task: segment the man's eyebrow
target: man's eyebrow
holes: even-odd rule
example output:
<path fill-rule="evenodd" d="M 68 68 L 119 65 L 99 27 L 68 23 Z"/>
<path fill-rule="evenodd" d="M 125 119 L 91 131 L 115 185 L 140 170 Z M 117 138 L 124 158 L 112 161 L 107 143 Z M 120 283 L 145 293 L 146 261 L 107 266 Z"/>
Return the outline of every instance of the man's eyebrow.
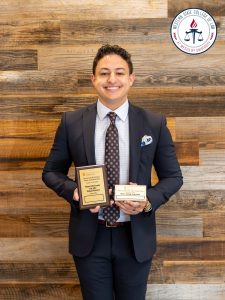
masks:
<path fill-rule="evenodd" d="M 121 67 L 119 67 L 114 69 L 118 70 L 125 70 L 125 68 Z M 108 68 L 104 67 L 99 70 L 111 70 Z"/>

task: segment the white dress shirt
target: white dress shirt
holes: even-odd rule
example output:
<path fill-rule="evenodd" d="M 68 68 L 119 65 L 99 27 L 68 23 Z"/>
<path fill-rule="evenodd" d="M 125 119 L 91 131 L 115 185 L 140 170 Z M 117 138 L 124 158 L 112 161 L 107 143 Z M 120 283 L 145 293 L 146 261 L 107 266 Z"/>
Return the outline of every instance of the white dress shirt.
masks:
<path fill-rule="evenodd" d="M 117 115 L 115 123 L 118 130 L 119 136 L 119 145 L 120 167 L 120 184 L 128 184 L 129 180 L 129 123 L 128 112 L 129 104 L 127 100 L 124 104 L 114 111 Z M 95 127 L 95 152 L 96 164 L 99 165 L 104 164 L 105 148 L 105 137 L 108 126 L 109 128 L 110 122 L 109 118 L 107 115 L 111 110 L 105 106 L 98 100 L 97 103 L 96 126 Z M 130 221 L 130 216 L 120 211 L 120 218 L 116 221 L 121 222 Z M 102 208 L 99 212 L 99 218 L 103 220 L 102 213 Z"/>

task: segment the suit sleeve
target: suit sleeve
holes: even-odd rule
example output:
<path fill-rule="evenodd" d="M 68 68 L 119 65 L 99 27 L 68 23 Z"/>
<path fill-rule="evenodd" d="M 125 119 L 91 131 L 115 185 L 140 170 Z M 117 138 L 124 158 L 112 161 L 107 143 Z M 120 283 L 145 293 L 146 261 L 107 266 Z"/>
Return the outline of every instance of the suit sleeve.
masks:
<path fill-rule="evenodd" d="M 171 196 L 179 190 L 183 183 L 183 179 L 181 171 L 179 164 L 177 160 L 174 146 L 171 135 L 166 125 L 166 121 L 165 117 L 162 117 L 160 132 L 154 160 L 154 165 L 159 181 L 156 185 L 148 189 L 147 194 L 151 202 L 154 211 L 163 204 L 167 202 Z"/>
<path fill-rule="evenodd" d="M 57 193 L 61 197 L 65 199 L 72 205 L 77 205 L 73 199 L 73 193 L 77 186 L 74 180 L 70 179 L 67 175 L 72 162 L 71 156 L 68 145 L 67 133 L 66 126 L 66 114 L 64 114 L 62 118 L 61 122 L 56 132 L 55 139 L 49 156 L 44 167 L 42 175 L 42 179 L 46 185 Z"/>

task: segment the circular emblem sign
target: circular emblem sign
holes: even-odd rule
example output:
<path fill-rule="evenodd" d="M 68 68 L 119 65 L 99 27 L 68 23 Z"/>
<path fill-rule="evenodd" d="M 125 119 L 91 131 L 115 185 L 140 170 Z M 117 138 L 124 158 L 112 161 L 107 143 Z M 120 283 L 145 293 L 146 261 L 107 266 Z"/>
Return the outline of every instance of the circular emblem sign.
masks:
<path fill-rule="evenodd" d="M 213 18 L 210 14 L 203 10 L 195 8 L 191 8 L 183 11 L 178 14 L 173 20 L 171 26 L 171 37 L 173 41 L 177 48 L 186 53 L 191 54 L 199 54 L 204 52 L 208 50 L 212 46 L 216 39 L 217 33 L 217 27 L 215 22 Z"/>

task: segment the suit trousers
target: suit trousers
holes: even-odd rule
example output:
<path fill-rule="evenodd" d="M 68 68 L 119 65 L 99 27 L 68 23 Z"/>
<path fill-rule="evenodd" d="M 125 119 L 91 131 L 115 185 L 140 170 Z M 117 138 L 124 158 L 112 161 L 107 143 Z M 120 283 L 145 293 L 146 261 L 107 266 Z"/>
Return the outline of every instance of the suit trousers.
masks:
<path fill-rule="evenodd" d="M 110 228 L 102 224 L 98 224 L 97 232 L 94 246 L 91 252 L 88 256 L 84 257 L 73 256 L 80 281 L 83 298 L 85 300 L 144 300 L 146 292 L 148 275 L 150 271 L 151 263 L 152 259 L 141 263 L 136 260 L 133 248 L 133 243 L 131 233 L 131 226 L 129 221 L 125 226 Z"/>

